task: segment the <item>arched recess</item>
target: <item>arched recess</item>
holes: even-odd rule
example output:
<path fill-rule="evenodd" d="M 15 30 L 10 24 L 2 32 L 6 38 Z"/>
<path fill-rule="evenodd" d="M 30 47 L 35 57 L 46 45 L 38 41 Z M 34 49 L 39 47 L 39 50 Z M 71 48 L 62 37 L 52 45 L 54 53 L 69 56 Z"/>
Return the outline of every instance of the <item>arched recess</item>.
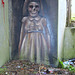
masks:
<path fill-rule="evenodd" d="M 10 42 L 10 58 L 13 59 L 18 59 L 18 47 L 20 36 L 21 25 L 21 21 L 24 15 L 23 14 L 23 9 L 24 1 L 26 0 L 8 0 L 9 4 L 9 22 L 10 36 L 10 40 L 9 38 Z M 46 14 L 43 16 L 47 18 L 48 27 L 50 32 L 51 37 L 50 40 L 51 38 L 50 44 L 51 42 L 50 49 L 50 61 L 52 65 L 55 63 L 56 63 L 57 57 L 57 37 L 58 31 L 57 33 L 58 27 L 58 0 L 40 0 L 42 3 L 43 4 L 43 8 L 42 9 L 44 10 L 44 14 Z"/>

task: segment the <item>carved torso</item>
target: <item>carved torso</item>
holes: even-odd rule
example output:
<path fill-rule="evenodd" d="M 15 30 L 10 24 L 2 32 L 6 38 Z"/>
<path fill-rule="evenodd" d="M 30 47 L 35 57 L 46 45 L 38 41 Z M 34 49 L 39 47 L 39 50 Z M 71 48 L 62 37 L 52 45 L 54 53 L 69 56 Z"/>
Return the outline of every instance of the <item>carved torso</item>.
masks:
<path fill-rule="evenodd" d="M 30 17 L 26 17 L 26 20 L 24 21 L 25 23 L 24 22 L 25 26 L 25 32 L 40 32 L 38 31 L 42 32 L 43 30 L 43 26 L 42 22 L 43 18 L 42 18 L 38 16 L 39 17 L 34 18 Z"/>

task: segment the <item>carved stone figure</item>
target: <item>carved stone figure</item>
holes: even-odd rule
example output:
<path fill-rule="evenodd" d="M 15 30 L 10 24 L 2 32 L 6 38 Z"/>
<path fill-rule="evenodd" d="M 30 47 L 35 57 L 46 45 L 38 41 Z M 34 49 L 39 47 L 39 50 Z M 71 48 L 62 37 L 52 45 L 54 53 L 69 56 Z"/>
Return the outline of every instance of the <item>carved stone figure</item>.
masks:
<path fill-rule="evenodd" d="M 50 45 L 50 37 L 47 26 L 46 19 L 46 18 L 39 16 L 39 13 L 40 7 L 39 3 L 35 2 L 30 2 L 28 6 L 29 16 L 25 17 L 23 17 L 22 22 L 21 32 L 20 35 L 19 50 L 19 55 L 21 59 L 27 59 L 33 62 L 47 64 L 49 64 L 49 59 Z"/>

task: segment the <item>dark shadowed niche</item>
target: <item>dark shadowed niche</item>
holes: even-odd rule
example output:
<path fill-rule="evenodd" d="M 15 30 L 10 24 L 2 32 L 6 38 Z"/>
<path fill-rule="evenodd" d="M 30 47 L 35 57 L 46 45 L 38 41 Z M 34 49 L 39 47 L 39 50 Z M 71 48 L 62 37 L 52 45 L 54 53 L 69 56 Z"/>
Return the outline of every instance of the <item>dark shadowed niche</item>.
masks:
<path fill-rule="evenodd" d="M 58 21 L 58 0 L 39 0 L 40 2 L 41 8 L 39 14 L 41 16 L 45 17 L 47 20 L 47 25 L 50 35 L 50 52 L 49 57 L 50 63 L 52 66 L 56 66 L 54 64 L 56 63 L 57 59 L 57 35 Z M 12 50 L 11 48 L 11 55 L 12 59 L 18 59 L 19 52 L 18 54 L 18 48 L 20 37 L 21 26 L 22 22 L 21 21 L 23 17 L 28 15 L 28 12 L 26 8 L 28 8 L 26 6 L 28 5 L 24 4 L 25 0 L 12 0 L 12 18 L 11 31 L 10 29 L 11 35 L 11 42 L 10 40 L 11 44 L 12 48 L 11 46 Z M 28 4 L 28 2 L 30 0 L 26 0 Z M 37 0 L 33 0 L 35 1 Z"/>

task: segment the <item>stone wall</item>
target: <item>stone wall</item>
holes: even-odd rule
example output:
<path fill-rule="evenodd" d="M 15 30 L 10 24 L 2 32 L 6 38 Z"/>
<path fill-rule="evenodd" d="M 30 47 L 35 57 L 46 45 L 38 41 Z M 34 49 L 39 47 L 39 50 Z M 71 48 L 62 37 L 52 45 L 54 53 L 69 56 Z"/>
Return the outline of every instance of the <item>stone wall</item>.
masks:
<path fill-rule="evenodd" d="M 63 58 L 63 43 L 65 30 L 66 24 L 66 13 L 67 9 L 65 8 L 67 8 L 66 4 L 66 0 L 58 0 L 58 58 L 61 59 Z"/>
<path fill-rule="evenodd" d="M 9 60 L 9 22 L 8 22 L 8 0 L 4 0 L 4 3 L 2 4 L 2 0 L 0 0 L 0 66 L 2 66 L 6 62 Z M 3 5 L 4 4 L 4 5 Z"/>
<path fill-rule="evenodd" d="M 75 58 L 75 27 L 66 27 L 65 31 L 64 44 L 63 49 L 64 47 L 63 53 L 64 51 L 64 58 L 63 56 L 64 60 L 65 60 L 73 58 Z"/>

